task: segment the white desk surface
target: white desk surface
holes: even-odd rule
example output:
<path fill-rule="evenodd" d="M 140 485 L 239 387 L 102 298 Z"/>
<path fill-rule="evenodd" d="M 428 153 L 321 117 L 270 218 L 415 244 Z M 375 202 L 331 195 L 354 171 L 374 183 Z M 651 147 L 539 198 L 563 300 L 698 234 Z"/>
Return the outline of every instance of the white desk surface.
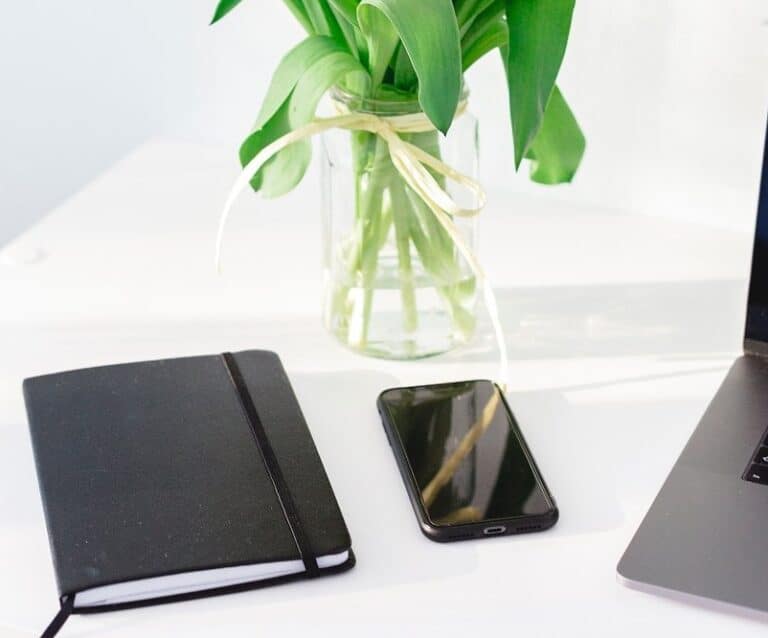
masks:
<path fill-rule="evenodd" d="M 765 636 L 767 617 L 636 592 L 618 583 L 615 564 L 740 347 L 751 236 L 620 212 L 576 209 L 565 203 L 493 192 L 480 224 L 481 256 L 497 288 L 512 364 L 511 403 L 561 510 L 555 529 L 539 534 L 442 545 L 428 541 L 420 534 L 378 419 L 373 400 L 381 389 L 397 384 L 494 376 L 497 360 L 487 328 L 466 350 L 416 363 L 387 362 L 360 357 L 341 348 L 323 330 L 318 316 L 321 285 L 318 198 L 315 177 L 284 200 L 264 202 L 247 193 L 239 202 L 227 236 L 223 275 L 217 278 L 211 265 L 217 213 L 238 167 L 226 150 L 161 140 L 140 147 L 0 253 L 0 627 L 26 636 L 41 631 L 57 609 L 57 597 L 22 402 L 21 380 L 28 375 L 98 364 L 251 348 L 278 350 L 289 372 L 350 529 L 359 565 L 342 576 L 191 602 L 69 619 L 61 636 L 210 635 L 645 636 L 650 635 Z"/>

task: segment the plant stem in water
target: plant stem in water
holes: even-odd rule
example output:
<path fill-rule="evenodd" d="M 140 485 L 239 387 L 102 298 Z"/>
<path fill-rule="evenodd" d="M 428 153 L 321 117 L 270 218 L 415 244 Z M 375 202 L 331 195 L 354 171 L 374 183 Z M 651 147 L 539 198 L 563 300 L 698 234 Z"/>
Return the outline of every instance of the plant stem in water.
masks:
<path fill-rule="evenodd" d="M 394 176 L 389 187 L 392 210 L 392 215 L 396 238 L 401 294 L 403 328 L 405 332 L 415 332 L 418 325 L 418 318 L 414 285 L 414 277 L 411 258 L 409 218 L 413 213 L 409 205 L 409 201 L 404 191 L 405 185 L 403 181 Z"/>

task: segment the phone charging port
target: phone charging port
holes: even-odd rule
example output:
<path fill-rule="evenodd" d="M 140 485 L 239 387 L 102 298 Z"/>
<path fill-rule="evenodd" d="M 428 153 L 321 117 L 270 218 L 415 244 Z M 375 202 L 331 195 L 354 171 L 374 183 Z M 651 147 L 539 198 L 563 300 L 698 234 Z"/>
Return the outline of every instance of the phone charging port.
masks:
<path fill-rule="evenodd" d="M 506 526 L 492 526 L 484 529 L 483 532 L 484 535 L 494 535 L 503 534 L 506 530 Z"/>

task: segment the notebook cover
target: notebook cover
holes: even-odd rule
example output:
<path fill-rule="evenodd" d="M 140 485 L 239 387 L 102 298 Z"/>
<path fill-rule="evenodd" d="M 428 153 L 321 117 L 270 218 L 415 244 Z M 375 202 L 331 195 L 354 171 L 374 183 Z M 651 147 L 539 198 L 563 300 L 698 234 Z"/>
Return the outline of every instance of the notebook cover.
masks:
<path fill-rule="evenodd" d="M 302 558 L 296 541 L 224 357 L 213 355 L 97 367 L 36 377 L 24 381 L 24 392 L 39 482 L 60 596 L 97 586 L 188 571 Z M 275 456 L 312 553 L 321 556 L 350 550 L 350 559 L 342 568 L 354 564 L 345 523 L 287 376 L 276 354 L 266 351 L 248 351 L 232 354 Z M 261 582 L 174 596 L 174 600 L 263 586 L 271 581 Z M 77 610 L 95 611 L 159 602 L 154 600 Z M 307 576 L 303 574 L 275 579 L 283 581 Z M 338 567 L 321 572 L 340 572 Z"/>

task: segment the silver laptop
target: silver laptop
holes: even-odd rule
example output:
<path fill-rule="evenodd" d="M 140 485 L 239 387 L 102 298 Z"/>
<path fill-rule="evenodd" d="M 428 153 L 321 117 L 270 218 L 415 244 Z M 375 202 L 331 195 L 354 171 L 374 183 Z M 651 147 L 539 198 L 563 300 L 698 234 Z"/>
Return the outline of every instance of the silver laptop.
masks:
<path fill-rule="evenodd" d="M 768 136 L 766 142 L 754 245 L 743 355 L 737 359 L 686 446 L 618 565 L 618 573 L 628 582 L 652 591 L 658 589 L 711 599 L 768 612 Z"/>

